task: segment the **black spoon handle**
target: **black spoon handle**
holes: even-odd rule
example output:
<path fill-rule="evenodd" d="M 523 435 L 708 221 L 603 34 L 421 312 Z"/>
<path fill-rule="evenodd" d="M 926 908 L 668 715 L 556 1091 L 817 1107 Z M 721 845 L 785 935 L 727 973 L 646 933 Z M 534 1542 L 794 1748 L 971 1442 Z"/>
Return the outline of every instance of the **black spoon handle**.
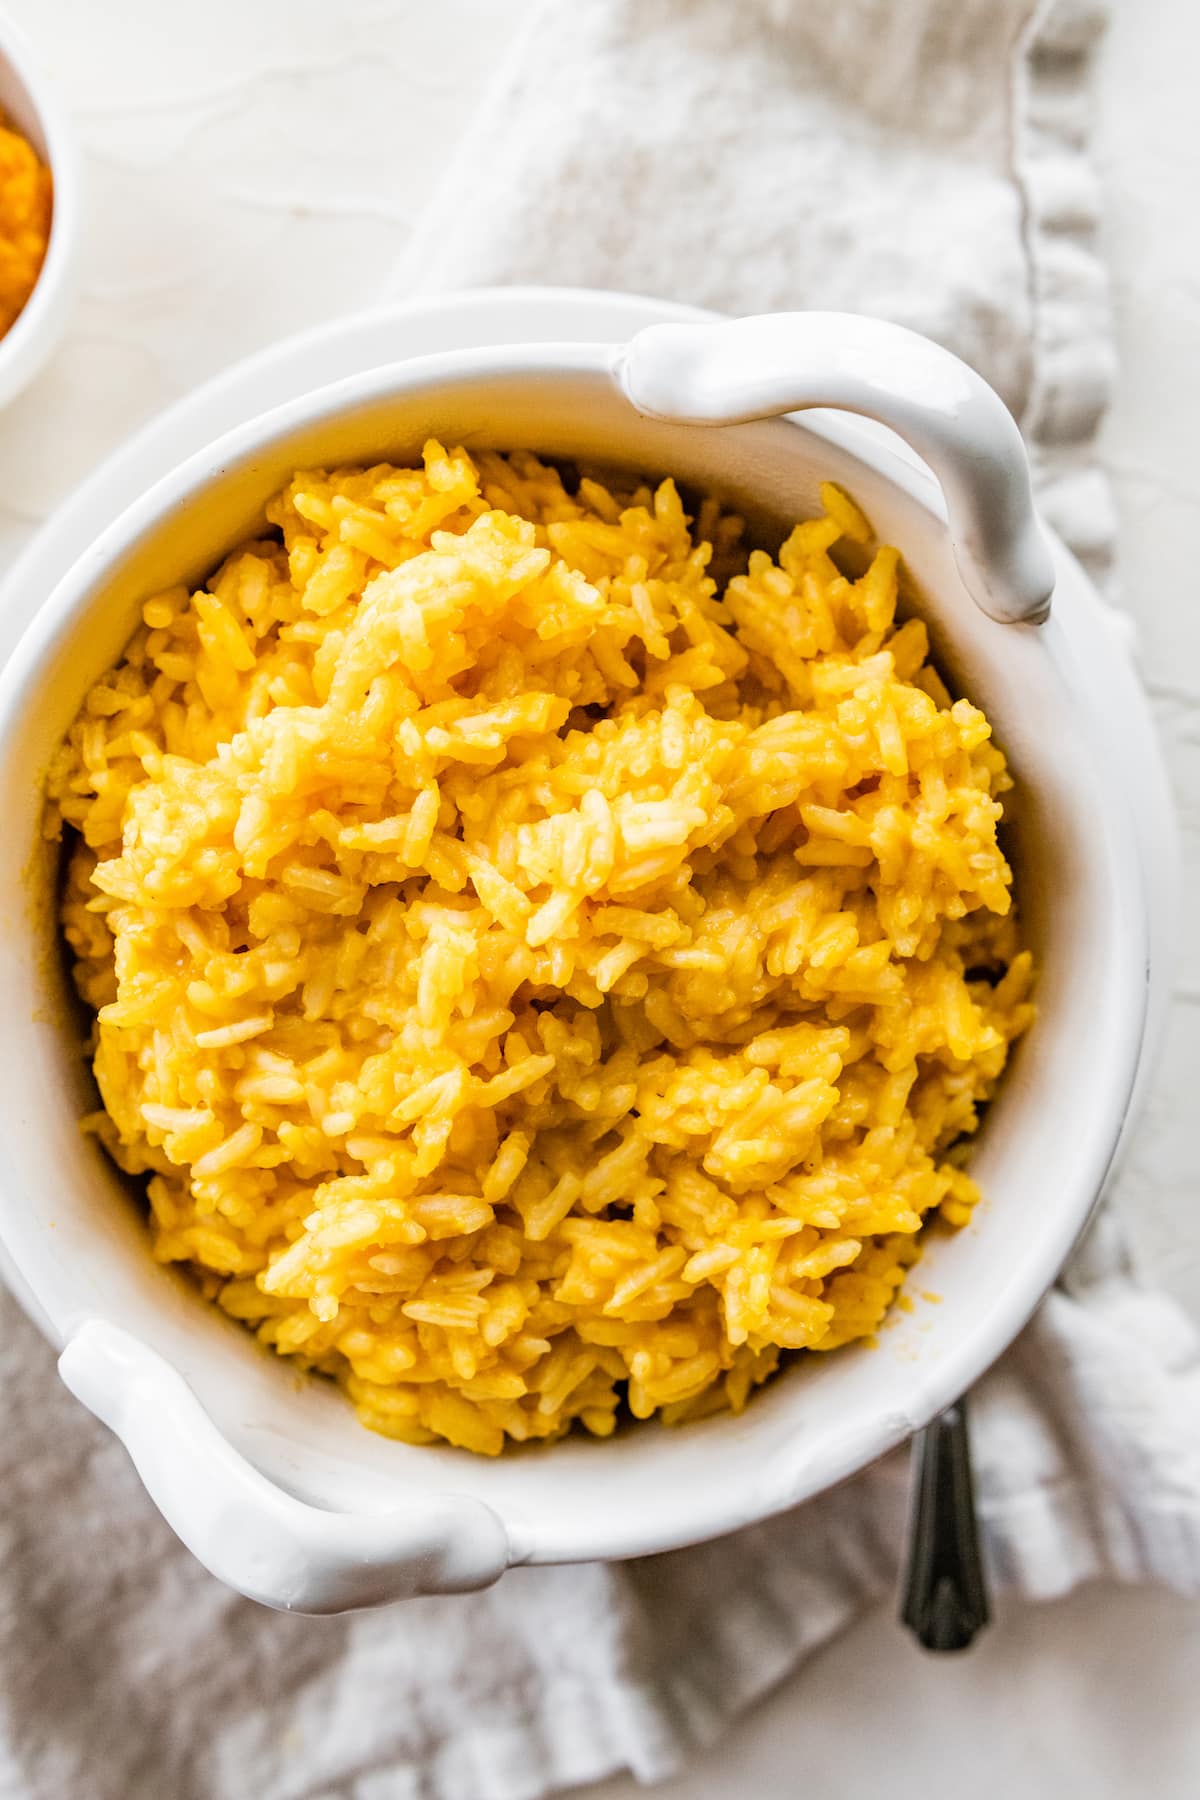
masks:
<path fill-rule="evenodd" d="M 989 1603 L 980 1547 L 971 1468 L 965 1398 L 938 1415 L 913 1441 L 913 1493 L 907 1564 L 902 1583 L 900 1617 L 925 1649 L 941 1652 L 965 1650 L 989 1620 Z"/>

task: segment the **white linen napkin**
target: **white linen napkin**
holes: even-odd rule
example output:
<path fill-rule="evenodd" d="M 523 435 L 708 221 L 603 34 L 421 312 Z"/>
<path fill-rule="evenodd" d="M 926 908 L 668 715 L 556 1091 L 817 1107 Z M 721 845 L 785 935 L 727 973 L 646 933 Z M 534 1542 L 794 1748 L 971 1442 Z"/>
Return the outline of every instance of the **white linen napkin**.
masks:
<path fill-rule="evenodd" d="M 880 312 L 940 338 L 983 370 L 1021 417 L 1036 456 L 1045 511 L 1095 572 L 1107 567 L 1113 520 L 1091 453 L 1111 363 L 1104 278 L 1090 245 L 1095 201 L 1083 153 L 1088 53 L 1103 18 L 1090 0 L 840 0 L 836 8 L 791 0 L 539 0 L 395 278 L 395 292 L 509 280 L 627 287 L 740 311 L 813 305 Z M 0 1351 L 0 1800 L 245 1800 L 527 1800 L 626 1766 L 648 1780 L 668 1773 L 894 1582 L 904 1523 L 906 1467 L 899 1455 L 790 1515 L 707 1546 L 629 1565 L 514 1571 L 488 1593 L 328 1621 L 273 1615 L 237 1599 L 196 1565 L 153 1511 L 120 1447 L 57 1386 L 50 1349 L 4 1298 Z M 1200 1348 L 1177 1308 L 1137 1286 L 1108 1216 L 1067 1279 L 974 1397 L 975 1453 L 988 1555 L 998 1584 L 1037 1599 L 1100 1574 L 1200 1591 Z"/>

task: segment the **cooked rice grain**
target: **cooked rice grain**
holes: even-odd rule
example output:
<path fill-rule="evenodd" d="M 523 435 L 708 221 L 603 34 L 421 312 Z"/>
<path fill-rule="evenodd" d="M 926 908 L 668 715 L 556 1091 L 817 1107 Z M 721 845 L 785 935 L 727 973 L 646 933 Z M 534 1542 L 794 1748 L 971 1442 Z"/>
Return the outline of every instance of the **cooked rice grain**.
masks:
<path fill-rule="evenodd" d="M 429 443 L 422 467 L 302 471 L 268 509 L 278 534 L 234 550 L 203 591 L 155 595 L 120 665 L 93 687 L 51 771 L 48 830 L 70 829 L 63 920 L 82 996 L 96 1012 L 94 1069 L 106 1111 L 91 1122 L 120 1166 L 147 1179 L 155 1255 L 194 1266 L 219 1303 L 278 1351 L 338 1378 L 369 1427 L 415 1443 L 441 1439 L 485 1453 L 569 1429 L 611 1432 L 623 1392 L 634 1415 L 680 1419 L 742 1404 L 786 1350 L 827 1350 L 875 1332 L 901 1284 L 930 1214 L 962 1224 L 977 1195 L 956 1159 L 1031 1012 L 997 829 L 1009 780 L 983 714 L 942 687 L 919 619 L 895 623 L 898 555 L 884 547 L 857 581 L 840 572 L 834 548 L 869 531 L 847 496 L 827 487 L 824 513 L 734 574 L 738 525 L 706 501 L 693 534 L 673 483 L 621 493 L 586 478 L 575 495 L 531 454 L 469 456 Z"/>

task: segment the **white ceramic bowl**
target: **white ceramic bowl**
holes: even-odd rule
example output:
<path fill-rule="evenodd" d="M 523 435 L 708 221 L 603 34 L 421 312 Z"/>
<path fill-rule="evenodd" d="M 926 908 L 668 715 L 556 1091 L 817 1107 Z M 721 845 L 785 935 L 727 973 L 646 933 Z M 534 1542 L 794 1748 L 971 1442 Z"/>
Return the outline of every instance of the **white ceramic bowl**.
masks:
<path fill-rule="evenodd" d="M 72 129 L 54 89 L 22 34 L 0 13 L 0 109 L 29 140 L 51 171 L 54 185 L 53 208 L 50 237 L 43 265 L 31 295 L 9 331 L 0 340 L 0 407 L 6 405 L 40 372 L 62 335 L 72 299 L 80 224 L 80 181 L 78 153 Z"/>
<path fill-rule="evenodd" d="M 0 1242 L 18 1295 L 57 1346 L 67 1385 L 122 1436 L 153 1497 L 183 1539 L 224 1580 L 268 1604 L 324 1611 L 485 1584 L 510 1564 L 631 1556 L 683 1545 L 770 1515 L 840 1480 L 896 1444 L 967 1388 L 1009 1343 L 1053 1279 L 1092 1209 L 1132 1102 L 1144 1045 L 1151 939 L 1140 848 L 1146 833 L 1169 834 L 1167 803 L 1144 702 L 1123 644 L 1073 563 L 1058 549 L 1055 606 L 1040 624 L 1050 579 L 1015 427 L 976 376 L 910 334 L 866 322 L 802 314 L 793 319 L 653 329 L 633 345 L 515 345 L 420 358 L 345 380 L 248 423 L 166 476 L 95 541 L 46 602 L 0 682 L 0 961 L 8 1007 L 7 1079 L 0 1086 Z M 302 463 L 413 457 L 429 432 L 469 446 L 529 447 L 670 473 L 731 498 L 766 539 L 814 508 L 820 479 L 838 480 L 907 556 L 942 667 L 991 715 L 1014 770 L 1012 844 L 1025 920 L 1041 964 L 1040 1012 L 980 1133 L 973 1165 L 988 1198 L 966 1231 L 930 1242 L 920 1278 L 943 1302 L 898 1318 L 879 1345 L 795 1363 L 738 1418 L 719 1417 L 676 1431 L 640 1426 L 602 1443 L 581 1438 L 488 1462 L 447 1447 L 413 1449 L 366 1433 L 330 1383 L 300 1377 L 149 1257 L 144 1221 L 109 1162 L 76 1128 L 90 1100 L 56 938 L 50 857 L 38 849 L 42 770 L 90 682 L 117 658 L 149 590 L 206 572 L 259 521 L 263 501 Z M 832 402 L 898 424 L 940 471 L 956 525 L 952 538 L 938 484 L 871 427 L 829 414 L 737 424 L 679 424 L 679 416 L 723 419 Z"/>

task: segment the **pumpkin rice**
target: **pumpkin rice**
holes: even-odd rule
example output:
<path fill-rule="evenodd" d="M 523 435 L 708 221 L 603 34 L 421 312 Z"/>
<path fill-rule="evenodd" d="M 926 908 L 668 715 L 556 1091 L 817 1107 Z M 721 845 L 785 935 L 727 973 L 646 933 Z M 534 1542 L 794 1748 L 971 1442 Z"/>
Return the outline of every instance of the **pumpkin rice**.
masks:
<path fill-rule="evenodd" d="M 62 916 L 82 996 L 95 1013 L 94 1070 L 105 1110 L 88 1121 L 123 1169 L 146 1176 L 155 1256 L 192 1266 L 206 1294 L 278 1352 L 338 1378 L 367 1426 L 413 1443 L 443 1440 L 491 1455 L 510 1441 L 612 1431 L 620 1407 L 671 1421 L 741 1404 L 787 1350 L 829 1350 L 877 1330 L 935 1213 L 959 1226 L 978 1197 L 959 1157 L 1031 1011 L 997 825 L 1009 779 L 984 714 L 942 686 L 919 618 L 896 623 L 898 559 L 836 487 L 778 552 L 736 559 L 737 523 L 706 500 L 692 525 L 670 479 L 651 491 L 581 479 L 575 491 L 529 453 L 469 455 L 429 443 L 422 467 L 302 471 L 267 510 L 272 533 L 236 549 L 202 590 L 155 594 L 119 666 L 94 685 L 50 773 L 48 831 L 70 829 Z"/>

